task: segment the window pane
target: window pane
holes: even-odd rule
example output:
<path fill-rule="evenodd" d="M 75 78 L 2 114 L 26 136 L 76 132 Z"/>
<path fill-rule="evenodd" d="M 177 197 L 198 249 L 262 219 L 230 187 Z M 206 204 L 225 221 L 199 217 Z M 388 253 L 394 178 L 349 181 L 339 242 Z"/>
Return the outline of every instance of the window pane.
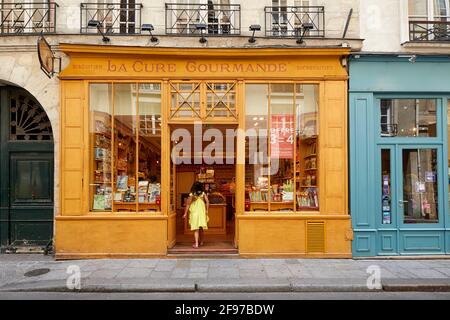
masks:
<path fill-rule="evenodd" d="M 381 149 L 381 174 L 382 174 L 381 178 L 382 183 L 381 187 L 382 191 L 382 224 L 392 224 L 392 206 L 391 183 L 391 153 L 389 149 Z"/>
<path fill-rule="evenodd" d="M 319 165 L 318 160 L 318 97 L 319 91 L 317 85 L 296 85 L 296 126 L 297 130 L 296 135 L 297 150 L 296 159 L 296 188 L 297 192 L 296 196 L 297 210 L 319 210 L 318 179 L 318 169 Z"/>
<path fill-rule="evenodd" d="M 112 132 L 112 86 L 108 84 L 90 84 L 89 111 L 89 115 L 90 123 L 89 128 L 90 146 L 90 179 L 89 183 L 90 209 L 94 211 L 111 211 L 112 195 L 111 155 L 112 147 L 112 142 L 111 138 Z"/>
<path fill-rule="evenodd" d="M 171 95 L 171 118 L 201 118 L 200 103 L 200 83 L 183 82 L 179 83 L 170 83 Z"/>
<path fill-rule="evenodd" d="M 246 210 L 252 211 L 263 210 L 268 210 L 269 190 L 268 163 L 268 85 L 263 84 L 259 85 L 246 85 L 246 171 L 245 175 L 246 187 Z"/>
<path fill-rule="evenodd" d="M 294 211 L 294 84 L 272 84 L 270 87 L 270 156 L 271 154 L 270 169 L 271 200 L 270 211 L 287 210 Z"/>
<path fill-rule="evenodd" d="M 139 84 L 138 110 L 139 114 L 139 137 L 138 190 L 138 205 L 139 211 L 160 211 L 161 181 L 161 95 L 160 84 Z"/>
<path fill-rule="evenodd" d="M 137 137 L 136 114 L 136 108 L 137 88 L 135 84 L 114 84 L 114 145 L 113 152 L 115 173 L 114 188 L 114 211 L 136 211 L 136 192 L 137 188 L 136 177 L 136 143 Z"/>
<path fill-rule="evenodd" d="M 394 137 L 398 136 L 403 137 L 436 137 L 436 125 L 437 121 L 436 110 L 436 100 L 432 99 L 382 99 L 381 102 L 380 118 L 381 132 L 381 136 L 386 137 Z"/>
<path fill-rule="evenodd" d="M 236 83 L 206 83 L 207 106 L 206 113 L 206 118 L 213 117 L 237 118 L 235 99 Z"/>
<path fill-rule="evenodd" d="M 435 19 L 448 17 L 450 14 L 448 6 L 448 0 L 434 0 L 434 15 Z"/>
<path fill-rule="evenodd" d="M 403 159 L 403 199 L 400 200 L 403 207 L 404 215 L 404 223 L 438 223 L 438 198 L 437 175 L 437 149 L 404 149 L 402 153 Z"/>
<path fill-rule="evenodd" d="M 428 13 L 427 6 L 427 0 L 409 0 L 408 6 L 409 10 L 409 16 L 418 17 L 422 17 L 426 18 Z"/>

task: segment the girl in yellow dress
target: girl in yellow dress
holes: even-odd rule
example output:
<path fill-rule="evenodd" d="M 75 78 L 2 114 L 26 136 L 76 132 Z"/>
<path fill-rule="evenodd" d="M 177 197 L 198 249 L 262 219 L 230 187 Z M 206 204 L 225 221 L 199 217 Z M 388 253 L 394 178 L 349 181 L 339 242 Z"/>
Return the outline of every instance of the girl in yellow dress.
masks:
<path fill-rule="evenodd" d="M 193 248 L 197 248 L 203 244 L 203 230 L 209 229 L 207 225 L 209 219 L 208 216 L 209 203 L 208 198 L 206 194 L 203 189 L 203 185 L 199 182 L 195 182 L 192 187 L 188 198 L 183 217 L 183 219 L 186 219 L 189 210 L 189 222 L 191 231 L 194 231 L 194 237 L 195 243 L 193 244 Z"/>

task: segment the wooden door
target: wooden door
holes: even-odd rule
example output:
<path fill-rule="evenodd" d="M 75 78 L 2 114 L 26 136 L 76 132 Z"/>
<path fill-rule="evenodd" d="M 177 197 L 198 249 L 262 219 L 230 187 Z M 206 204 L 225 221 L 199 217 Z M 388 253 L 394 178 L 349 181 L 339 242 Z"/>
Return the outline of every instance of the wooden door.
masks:
<path fill-rule="evenodd" d="M 53 189 L 54 179 L 53 173 L 54 169 L 53 135 L 49 119 L 41 106 L 30 94 L 22 89 L 14 87 L 3 87 L 0 91 L 0 219 L 0 238 L 2 250 L 7 248 L 14 251 L 19 247 L 44 247 L 50 242 L 53 236 L 53 227 L 54 193 Z"/>

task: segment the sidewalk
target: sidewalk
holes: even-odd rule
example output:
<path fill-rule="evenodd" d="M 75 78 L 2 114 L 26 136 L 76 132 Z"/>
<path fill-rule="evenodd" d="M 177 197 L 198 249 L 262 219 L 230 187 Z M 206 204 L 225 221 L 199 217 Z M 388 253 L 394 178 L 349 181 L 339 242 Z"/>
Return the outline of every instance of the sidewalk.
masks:
<path fill-rule="evenodd" d="M 353 292 L 382 290 L 389 291 L 450 291 L 450 259 L 422 260 L 362 260 L 340 259 L 160 259 L 117 259 L 54 261 L 52 257 L 40 255 L 4 255 L 0 256 L 0 291 L 71 291 L 67 286 L 67 280 L 76 270 L 80 270 L 81 286 L 80 291 L 87 292 L 259 292 Z M 380 269 L 382 289 L 368 289 L 367 280 L 370 275 L 367 270 Z M 47 271 L 41 269 L 50 269 L 46 274 L 25 277 L 26 273 L 32 271 L 38 273 Z"/>

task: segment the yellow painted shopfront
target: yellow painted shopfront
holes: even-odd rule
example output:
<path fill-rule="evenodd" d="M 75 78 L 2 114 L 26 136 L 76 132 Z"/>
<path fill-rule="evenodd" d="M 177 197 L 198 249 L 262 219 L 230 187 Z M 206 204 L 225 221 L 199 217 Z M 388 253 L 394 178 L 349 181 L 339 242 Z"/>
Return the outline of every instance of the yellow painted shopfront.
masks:
<path fill-rule="evenodd" d="M 300 48 L 184 49 L 61 44 L 60 48 L 69 58 L 69 64 L 60 75 L 61 85 L 61 110 L 60 209 L 56 216 L 55 235 L 56 258 L 152 257 L 195 252 L 191 245 L 192 234 L 183 215 L 185 201 L 194 182 L 201 182 L 210 199 L 209 227 L 205 234 L 205 244 L 196 252 L 209 253 L 234 253 L 243 257 L 278 256 L 319 257 L 351 257 L 352 230 L 348 208 L 347 139 L 347 71 L 344 63 L 349 53 L 349 48 Z"/>

